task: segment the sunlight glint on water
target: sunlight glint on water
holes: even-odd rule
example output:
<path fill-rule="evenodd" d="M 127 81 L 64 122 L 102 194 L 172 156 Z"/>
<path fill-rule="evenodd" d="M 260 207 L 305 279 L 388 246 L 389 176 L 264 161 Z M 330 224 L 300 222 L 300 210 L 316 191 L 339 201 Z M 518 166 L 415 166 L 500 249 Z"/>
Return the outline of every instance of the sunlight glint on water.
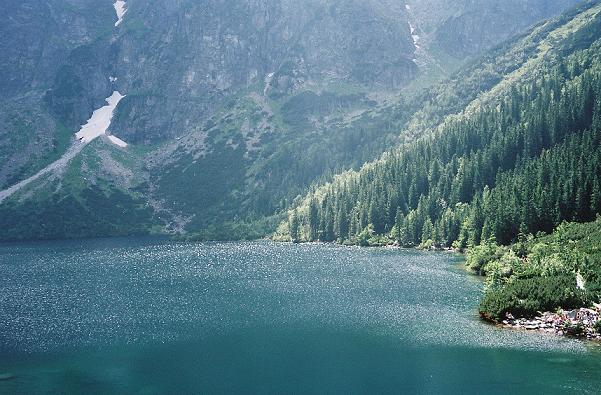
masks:
<path fill-rule="evenodd" d="M 457 255 L 386 249 L 366 249 L 324 245 L 292 245 L 267 243 L 184 244 L 145 239 L 120 239 L 8 245 L 0 247 L 0 275 L 4 282 L 0 306 L 0 374 L 8 373 L 16 377 L 0 382 L 0 392 L 20 393 L 64 391 L 72 393 L 115 392 L 177 393 L 202 391 L 217 392 L 364 392 L 368 390 L 426 392 L 475 392 L 484 385 L 516 393 L 544 387 L 549 391 L 593 390 L 601 381 L 593 372 L 601 368 L 601 353 L 583 343 L 545 335 L 502 330 L 480 322 L 475 312 L 482 282 L 460 270 Z"/>

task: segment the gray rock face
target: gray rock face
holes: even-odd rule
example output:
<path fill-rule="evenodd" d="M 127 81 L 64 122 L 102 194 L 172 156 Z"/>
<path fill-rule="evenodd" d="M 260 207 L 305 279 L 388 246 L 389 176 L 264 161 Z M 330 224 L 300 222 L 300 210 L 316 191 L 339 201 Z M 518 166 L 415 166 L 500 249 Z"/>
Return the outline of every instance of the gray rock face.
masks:
<path fill-rule="evenodd" d="M 145 141 L 177 135 L 220 106 L 232 93 L 255 86 L 263 86 L 263 91 L 276 96 L 288 95 L 308 84 L 321 85 L 335 83 L 360 84 L 368 87 L 397 88 L 407 83 L 416 75 L 417 67 L 411 60 L 414 49 L 405 13 L 401 6 L 393 6 L 384 1 L 346 1 L 310 0 L 302 2 L 283 0 L 241 1 L 183 1 L 176 4 L 168 1 L 149 2 L 132 0 L 122 28 L 113 45 L 116 57 L 114 74 L 121 79 L 122 90 L 130 93 L 115 124 L 124 137 L 133 141 Z M 156 117 L 160 113 L 168 114 L 168 118 Z"/>
<path fill-rule="evenodd" d="M 150 142 L 172 138 L 195 127 L 238 91 L 257 87 L 270 95 L 278 97 L 289 95 L 302 88 L 344 83 L 374 90 L 396 90 L 412 80 L 420 73 L 414 61 L 416 49 L 409 25 L 410 20 L 427 45 L 436 45 L 457 56 L 475 55 L 536 21 L 561 11 L 577 0 L 514 0 L 507 2 L 459 0 L 408 0 L 409 10 L 403 2 L 388 0 L 249 0 L 179 0 L 128 0 L 125 20 L 116 28 L 112 1 L 78 0 L 26 1 L 6 0 L 8 16 L 0 28 L 0 72 L 8 77 L 0 80 L 0 89 L 9 97 L 32 91 L 44 92 L 43 105 L 69 129 L 77 128 L 114 88 L 128 94 L 114 122 L 115 133 L 133 142 Z M 108 77 L 116 77 L 118 81 L 111 83 Z"/>
<path fill-rule="evenodd" d="M 104 25 L 110 21 L 114 13 L 109 7 L 101 7 L 97 0 L 52 0 L 46 1 L 24 0 L 6 0 L 2 2 L 3 18 L 0 28 L 0 73 L 3 77 L 0 81 L 0 89 L 3 93 L 2 99 L 22 94 L 31 90 L 43 90 L 48 88 L 71 52 L 93 41 L 105 29 Z M 111 5 L 107 0 L 104 5 Z"/>
<path fill-rule="evenodd" d="M 494 0 L 407 0 L 413 15 L 417 21 L 418 33 L 422 35 L 426 45 L 435 47 L 449 57 L 464 58 L 474 56 L 523 31 L 530 26 L 540 21 L 558 14 L 582 1 L 578 0 L 506 0 L 502 1 Z"/>
<path fill-rule="evenodd" d="M 33 173 L 51 157 L 66 149 L 65 136 L 89 116 L 94 106 L 103 100 L 93 78 L 71 78 L 74 74 L 69 71 L 79 66 L 78 54 L 84 55 L 82 51 L 104 33 L 115 12 L 107 7 L 99 7 L 99 2 L 92 0 L 77 0 L 21 1 L 7 0 L 2 3 L 3 19 L 0 28 L 0 96 L 0 186 L 4 186 Z M 50 102 L 44 100 L 49 89 L 58 88 Z"/>
<path fill-rule="evenodd" d="M 126 95 L 118 107 L 109 130 L 132 145 L 150 145 L 154 151 L 142 160 L 136 155 L 136 172 L 145 171 L 146 187 L 154 206 L 209 220 L 228 210 L 237 214 L 241 209 L 263 214 L 271 213 L 327 172 L 361 165 L 396 143 L 408 109 L 396 95 L 408 85 L 436 69 L 438 79 L 456 68 L 459 62 L 479 54 L 542 19 L 560 12 L 578 0 L 406 0 L 126 0 L 126 15 L 118 26 L 112 0 L 3 0 L 6 15 L 0 26 L 0 137 L 0 190 L 32 175 L 67 151 L 73 135 L 114 90 Z"/>

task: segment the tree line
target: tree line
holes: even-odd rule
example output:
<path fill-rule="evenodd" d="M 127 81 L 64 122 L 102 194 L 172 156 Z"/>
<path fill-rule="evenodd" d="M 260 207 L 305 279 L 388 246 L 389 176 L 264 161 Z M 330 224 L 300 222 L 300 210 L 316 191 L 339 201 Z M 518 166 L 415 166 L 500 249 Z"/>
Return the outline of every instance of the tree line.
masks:
<path fill-rule="evenodd" d="M 288 220 L 279 229 L 280 235 L 294 241 L 334 241 L 357 244 L 378 244 L 395 242 L 403 246 L 463 247 L 480 244 L 482 240 L 494 239 L 503 244 L 513 243 L 520 234 L 550 232 L 563 221 L 592 221 L 601 210 L 601 47 L 597 42 L 589 48 L 555 60 L 553 66 L 540 73 L 527 84 L 509 86 L 491 100 L 458 116 L 448 118 L 434 134 L 388 153 L 376 162 L 366 165 L 358 172 L 349 172 L 339 176 L 331 183 L 314 191 L 288 215 Z"/>

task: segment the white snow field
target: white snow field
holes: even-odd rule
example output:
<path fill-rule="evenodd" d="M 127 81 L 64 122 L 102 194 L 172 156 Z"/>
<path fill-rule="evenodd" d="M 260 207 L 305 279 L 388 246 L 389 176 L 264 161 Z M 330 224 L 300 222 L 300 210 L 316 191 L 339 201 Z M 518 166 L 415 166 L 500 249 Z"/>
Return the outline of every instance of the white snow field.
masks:
<path fill-rule="evenodd" d="M 94 111 L 91 118 L 87 122 L 86 124 L 81 127 L 80 131 L 76 133 L 76 139 L 88 143 L 101 135 L 106 134 L 111 122 L 114 112 L 114 111 L 119 103 L 125 96 L 120 94 L 118 91 L 114 91 L 106 100 L 108 104 Z"/>
<path fill-rule="evenodd" d="M 109 135 L 107 136 L 112 143 L 118 146 L 123 148 L 127 147 L 128 144 L 124 141 L 115 136 L 111 135 Z"/>
<path fill-rule="evenodd" d="M 114 3 L 114 6 L 117 16 L 118 19 L 114 26 L 118 26 L 122 23 L 124 15 L 127 11 L 126 6 L 126 2 L 121 0 L 119 0 Z"/>
<path fill-rule="evenodd" d="M 77 141 L 76 140 L 61 158 L 47 166 L 32 176 L 0 192 L 0 203 L 5 199 L 42 176 L 48 173 L 62 171 L 73 158 L 90 142 L 102 135 L 106 135 L 111 142 L 120 147 L 127 147 L 127 143 L 115 136 L 109 135 L 107 133 L 114 111 L 118 104 L 125 96 L 116 91 L 111 96 L 106 99 L 108 104 L 94 111 L 91 118 L 81 128 L 79 132 L 75 134 Z"/>

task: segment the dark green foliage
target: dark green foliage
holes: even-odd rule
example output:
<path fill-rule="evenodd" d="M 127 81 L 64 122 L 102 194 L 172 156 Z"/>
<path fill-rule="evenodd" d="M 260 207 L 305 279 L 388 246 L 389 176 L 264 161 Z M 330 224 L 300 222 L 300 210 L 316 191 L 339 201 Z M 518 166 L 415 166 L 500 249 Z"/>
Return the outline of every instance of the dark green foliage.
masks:
<path fill-rule="evenodd" d="M 485 295 L 480 305 L 480 312 L 486 318 L 498 321 L 508 312 L 516 316 L 533 316 L 539 311 L 553 311 L 559 308 L 568 309 L 585 306 L 601 299 L 601 218 L 594 222 L 583 224 L 575 223 L 563 224 L 552 234 L 522 241 L 511 247 L 503 247 L 490 243 L 471 249 L 468 255 L 468 265 L 473 269 L 484 268 L 483 272 L 488 276 Z M 524 249 L 524 258 L 519 260 L 513 251 L 517 246 Z M 579 289 L 576 278 L 580 274 L 584 282 L 584 290 Z"/>
<path fill-rule="evenodd" d="M 321 237 L 328 233 L 328 240 L 351 241 L 370 224 L 378 235 L 388 235 L 402 245 L 413 246 L 429 242 L 437 246 L 464 248 L 492 238 L 501 244 L 514 243 L 520 234 L 544 232 L 549 233 L 563 221 L 591 222 L 601 208 L 601 41 L 596 41 L 589 49 L 578 51 L 566 58 L 550 57 L 552 64 L 520 86 L 506 86 L 494 101 L 484 102 L 469 114 L 445 121 L 434 136 L 424 138 L 385 155 L 378 161 L 366 166 L 359 172 L 351 172 L 338 177 L 334 182 L 319 189 L 307 199 L 310 208 L 299 206 L 300 222 L 312 226 L 309 232 L 303 232 L 305 240 L 325 240 Z M 340 223 L 343 211 L 347 222 L 343 233 L 334 226 L 332 234 L 322 226 Z"/>
<path fill-rule="evenodd" d="M 289 226 L 288 224 L 290 236 L 292 242 L 297 243 L 300 239 L 300 220 L 299 222 L 297 211 L 296 213 L 296 209 L 292 214 L 289 219 Z"/>
<path fill-rule="evenodd" d="M 201 231 L 189 234 L 185 236 L 175 237 L 190 241 L 222 241 L 245 240 L 256 240 L 261 238 L 266 234 L 273 231 L 278 222 L 282 220 L 282 216 L 276 216 L 261 219 L 253 222 L 224 222 L 218 225 L 211 225 L 207 226 Z"/>
<path fill-rule="evenodd" d="M 499 321 L 504 318 L 506 313 L 521 317 L 531 317 L 539 311 L 554 311 L 558 308 L 570 309 L 585 306 L 588 301 L 586 294 L 582 291 L 578 290 L 573 276 L 563 275 L 564 276 L 542 277 L 516 279 L 502 288 L 492 290 L 486 293 L 480 304 L 480 313 L 488 319 Z"/>
<path fill-rule="evenodd" d="M 6 241 L 36 239 L 48 239 L 77 238 L 145 234 L 151 233 L 153 211 L 143 203 L 117 189 L 106 192 L 94 186 L 81 190 L 81 196 L 77 198 L 73 195 L 54 195 L 49 202 L 42 205 L 37 201 L 27 200 L 20 204 L 10 203 L 2 206 L 0 210 L 0 239 Z"/>
<path fill-rule="evenodd" d="M 471 248 L 467 257 L 466 265 L 473 271 L 481 275 L 487 275 L 487 264 L 494 261 L 501 259 L 505 252 L 503 248 L 497 245 L 494 241 L 490 240 L 480 245 Z"/>
<path fill-rule="evenodd" d="M 586 289 L 594 300 L 601 300 L 601 219 L 598 218 L 596 221 L 585 224 L 574 223 L 561 225 L 553 234 L 539 238 L 529 243 L 528 249 L 532 252 L 533 246 L 542 243 L 548 246 L 557 246 L 556 248 L 564 254 L 577 255 L 569 259 L 577 266 L 573 268 L 579 271 L 586 283 Z"/>
<path fill-rule="evenodd" d="M 298 204 L 293 212 L 301 228 L 296 234 L 305 241 L 332 240 L 361 245 L 381 245 L 393 242 L 405 246 L 470 248 L 467 267 L 487 277 L 486 293 L 480 307 L 482 316 L 499 321 L 508 311 L 517 316 L 531 316 L 540 311 L 581 307 L 601 298 L 601 262 L 599 248 L 601 244 L 601 220 L 584 225 L 578 224 L 593 221 L 601 211 L 601 46 L 599 18 L 595 17 L 582 27 L 564 35 L 564 40 L 546 42 L 551 48 L 537 66 L 528 70 L 528 74 L 506 82 L 501 76 L 473 67 L 472 72 L 481 76 L 480 83 L 491 87 L 498 84 L 493 97 L 479 100 L 460 116 L 448 118 L 430 135 L 391 151 L 359 171 L 346 173 L 335 178 L 333 182 L 317 189 Z M 529 36 L 522 48 L 526 51 L 538 51 L 535 37 Z M 555 27 L 545 26 L 532 35 L 544 34 L 546 29 L 560 28 L 560 20 Z M 529 235 L 553 233 L 536 238 Z M 330 223 L 345 225 L 331 228 Z"/>
<path fill-rule="evenodd" d="M 190 156 L 185 156 L 177 163 L 168 167 L 165 173 L 161 174 L 157 181 L 161 192 L 166 198 L 172 208 L 184 211 L 191 211 L 197 213 L 188 225 L 192 230 L 207 229 L 208 234 L 216 232 L 207 228 L 211 226 L 222 225 L 210 220 L 216 217 L 231 218 L 239 209 L 239 202 L 223 198 L 229 194 L 244 187 L 244 151 L 241 146 L 237 147 L 226 147 L 212 152 L 201 158 L 195 159 Z"/>

